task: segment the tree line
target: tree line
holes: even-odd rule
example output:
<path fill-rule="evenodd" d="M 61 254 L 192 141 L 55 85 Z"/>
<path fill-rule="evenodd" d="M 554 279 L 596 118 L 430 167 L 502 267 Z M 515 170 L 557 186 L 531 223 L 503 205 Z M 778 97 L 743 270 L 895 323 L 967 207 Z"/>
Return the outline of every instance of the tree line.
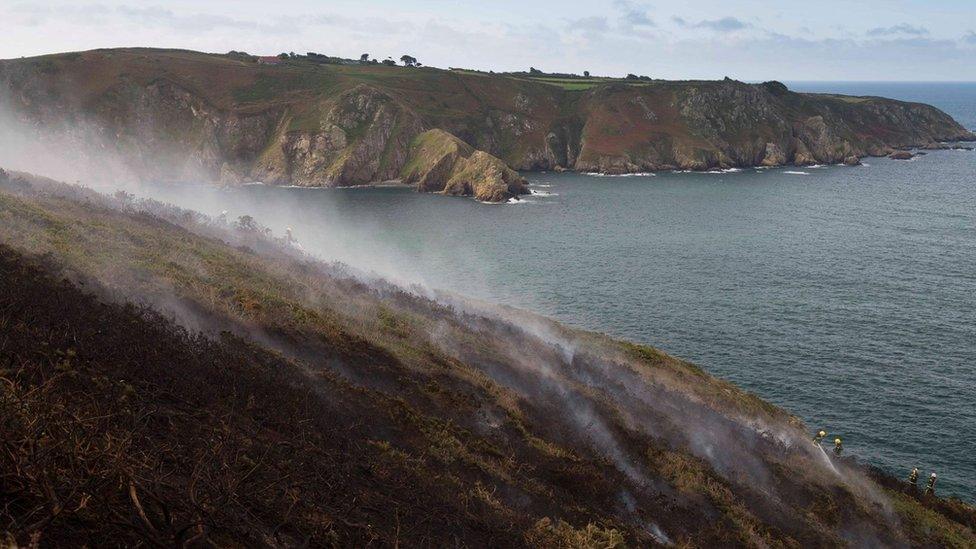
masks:
<path fill-rule="evenodd" d="M 381 60 L 371 57 L 370 53 L 363 53 L 358 60 L 337 57 L 309 51 L 304 54 L 298 54 L 294 52 L 283 52 L 274 57 L 282 61 L 308 61 L 320 64 L 352 64 L 357 63 L 365 65 L 374 65 L 379 64 L 396 67 L 397 63 L 391 56 Z M 421 67 L 424 65 L 415 57 L 405 53 L 398 60 L 406 67 Z M 233 50 L 225 54 L 228 56 L 257 62 L 259 57 L 240 51 Z"/>

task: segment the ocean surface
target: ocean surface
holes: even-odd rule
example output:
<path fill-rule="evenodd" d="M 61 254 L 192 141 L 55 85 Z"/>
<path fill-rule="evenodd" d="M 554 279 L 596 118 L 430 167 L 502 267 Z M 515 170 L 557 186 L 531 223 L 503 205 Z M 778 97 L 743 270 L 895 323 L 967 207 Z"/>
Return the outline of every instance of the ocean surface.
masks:
<path fill-rule="evenodd" d="M 226 209 L 230 218 L 248 213 L 280 234 L 289 226 L 306 249 L 328 259 L 340 259 L 405 282 L 417 282 L 534 310 L 574 325 L 648 343 L 695 362 L 801 417 L 811 427 L 843 438 L 846 452 L 905 477 L 913 466 L 939 473 L 938 492 L 976 500 L 976 152 L 936 151 L 911 161 L 867 159 L 865 166 L 767 169 L 722 173 L 664 173 L 653 176 L 601 177 L 572 174 L 526 174 L 537 194 L 513 205 L 485 205 L 469 199 L 424 195 L 400 187 L 333 190 L 250 186 L 233 190 L 206 188 L 157 192 L 158 197 L 216 215 Z M 795 90 L 884 96 L 935 104 L 970 128 L 976 128 L 976 84 L 844 83 L 788 83 Z"/>

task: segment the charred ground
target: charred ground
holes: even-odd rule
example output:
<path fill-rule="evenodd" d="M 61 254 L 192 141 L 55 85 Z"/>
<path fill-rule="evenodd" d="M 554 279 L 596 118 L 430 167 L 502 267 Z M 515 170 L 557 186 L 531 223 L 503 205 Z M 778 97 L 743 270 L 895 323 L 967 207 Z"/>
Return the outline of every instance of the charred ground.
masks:
<path fill-rule="evenodd" d="M 93 545 L 323 545 L 608 546 L 671 543 L 699 546 L 973 545 L 973 510 L 960 503 L 915 497 L 886 477 L 874 481 L 856 461 L 828 459 L 810 444 L 804 427 L 783 411 L 656 350 L 568 328 L 533 315 L 421 289 L 405 290 L 339 265 L 327 265 L 301 257 L 249 224 L 229 227 L 195 213 L 122 195 L 112 198 L 63 184 L 17 175 L 0 183 L 0 466 L 0 527 L 17 542 L 68 545 L 82 539 Z"/>

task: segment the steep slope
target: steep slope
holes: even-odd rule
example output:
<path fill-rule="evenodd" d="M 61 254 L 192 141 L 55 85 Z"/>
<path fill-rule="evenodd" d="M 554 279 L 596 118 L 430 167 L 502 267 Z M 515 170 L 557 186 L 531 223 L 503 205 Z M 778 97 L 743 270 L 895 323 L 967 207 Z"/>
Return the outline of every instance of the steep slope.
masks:
<path fill-rule="evenodd" d="M 710 169 L 742 166 L 854 162 L 861 156 L 886 154 L 896 149 L 975 137 L 944 113 L 930 106 L 878 98 L 793 93 L 777 82 L 755 85 L 729 80 L 718 82 L 606 81 L 584 90 L 566 89 L 545 80 L 424 68 L 320 64 L 296 59 L 274 66 L 258 64 L 253 58 L 168 50 L 122 49 L 57 55 L 0 62 L 0 88 L 11 107 L 29 124 L 60 127 L 82 141 L 99 143 L 99 150 L 118 148 L 138 176 L 160 180 L 203 178 L 233 182 L 259 181 L 305 185 L 354 185 L 396 178 L 406 162 L 410 142 L 426 129 L 441 129 L 518 170 L 569 168 L 584 171 L 624 172 L 663 169 Z"/>
<path fill-rule="evenodd" d="M 804 426 L 785 412 L 656 350 L 573 329 L 534 315 L 422 289 L 405 290 L 339 265 L 326 265 L 304 258 L 244 220 L 234 227 L 156 202 L 104 196 L 76 187 L 19 175 L 0 178 L 0 360 L 0 475 L 0 527 L 18 539 L 104 543 L 267 545 L 598 546 L 673 544 L 696 546 L 972 545 L 971 509 L 942 507 L 876 484 L 854 460 L 829 458 L 810 442 Z M 132 299 L 166 313 L 119 304 Z M 192 336 L 173 322 L 205 334 Z"/>
<path fill-rule="evenodd" d="M 855 163 L 860 157 L 886 155 L 893 150 L 946 140 L 973 139 L 972 135 L 943 113 L 929 106 L 877 98 L 863 98 L 792 93 L 777 82 L 753 85 L 727 80 L 722 82 L 667 83 L 637 87 L 611 86 L 591 91 L 587 96 L 588 116 L 583 131 L 581 152 L 573 167 L 584 170 L 618 172 L 669 169 L 697 170 L 753 166 L 804 165 L 818 163 Z"/>
<path fill-rule="evenodd" d="M 415 184 L 421 192 L 441 192 L 452 195 L 473 196 L 482 201 L 499 202 L 528 192 L 527 182 L 500 160 L 482 151 L 477 151 L 456 137 L 442 130 L 434 129 L 417 136 L 411 145 L 408 155 L 408 159 L 401 172 L 402 181 L 409 184 Z"/>

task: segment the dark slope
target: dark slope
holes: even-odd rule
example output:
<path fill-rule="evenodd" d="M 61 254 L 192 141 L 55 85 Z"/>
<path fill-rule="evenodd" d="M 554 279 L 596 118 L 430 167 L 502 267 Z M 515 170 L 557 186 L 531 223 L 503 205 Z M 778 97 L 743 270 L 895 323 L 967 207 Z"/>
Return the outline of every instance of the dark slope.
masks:
<path fill-rule="evenodd" d="M 475 546 L 518 544 L 526 524 L 501 518 L 488 507 L 465 499 L 439 471 L 400 459 L 372 437 L 422 436 L 415 431 L 389 425 L 398 405 L 320 371 L 311 380 L 285 358 L 226 333 L 214 339 L 191 334 L 148 308 L 104 303 L 5 247 L 0 247 L 0 323 L 6 328 L 0 345 L 2 373 L 0 482 L 0 527 L 23 541 L 37 531 L 42 546 L 88 546 L 181 545 L 297 546 L 307 543 L 364 546 L 381 539 L 392 544 L 444 546 L 460 538 Z"/>
<path fill-rule="evenodd" d="M 25 543 L 35 531 L 52 546 L 86 538 L 94 545 L 209 540 L 216 545 L 311 545 L 496 546 L 646 546 L 662 540 L 694 546 L 971 545 L 975 539 L 965 516 L 934 506 L 930 509 L 875 483 L 855 461 L 830 459 L 811 445 L 804 428 L 786 413 L 661 352 L 570 329 L 534 315 L 367 279 L 346 268 L 307 261 L 248 227 L 230 229 L 191 212 L 121 196 L 113 199 L 54 182 L 16 178 L 0 182 L 0 401 L 0 527 Z M 133 299 L 171 313 L 180 324 L 203 329 L 208 336 L 193 335 L 148 308 L 115 304 Z"/>
<path fill-rule="evenodd" d="M 412 164 L 412 144 L 426 130 L 441 129 L 518 169 L 567 169 L 610 172 L 852 162 L 859 158 L 946 140 L 973 139 L 973 135 L 942 112 L 930 106 L 878 98 L 793 93 L 776 82 L 754 85 L 730 80 L 673 82 L 595 80 L 584 89 L 569 89 L 549 80 L 425 68 L 319 64 L 295 59 L 278 66 L 261 65 L 249 58 L 167 50 L 119 49 L 0 61 L 0 89 L 19 116 L 30 123 L 57 126 L 84 143 L 104 143 L 98 151 L 120 150 L 120 161 L 140 177 L 327 186 L 354 185 L 403 177 L 403 167 Z M 441 189 L 447 181 L 424 188 Z"/>

